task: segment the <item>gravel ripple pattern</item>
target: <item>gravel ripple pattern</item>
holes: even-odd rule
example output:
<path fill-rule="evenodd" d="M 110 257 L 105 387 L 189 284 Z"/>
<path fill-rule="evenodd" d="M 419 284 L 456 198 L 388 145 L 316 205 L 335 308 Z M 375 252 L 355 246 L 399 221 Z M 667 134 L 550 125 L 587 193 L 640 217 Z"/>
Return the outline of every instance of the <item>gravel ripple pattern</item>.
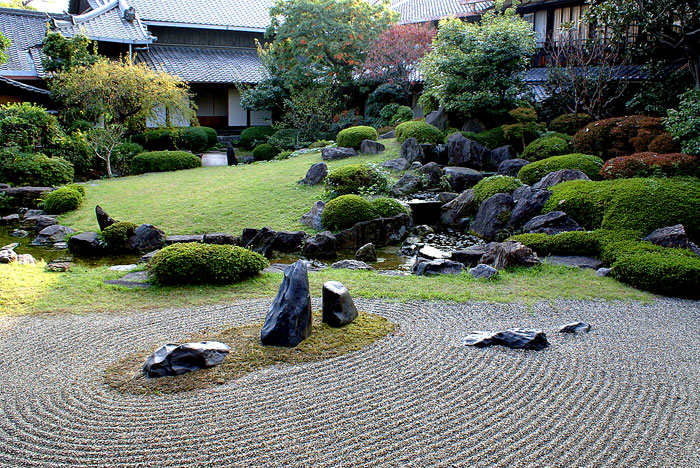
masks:
<path fill-rule="evenodd" d="M 266 369 L 214 388 L 172 395 L 139 396 L 122 394 L 107 387 L 102 380 L 103 369 L 127 353 L 185 338 L 195 332 L 263 320 L 270 300 L 241 301 L 233 305 L 129 314 L 0 318 L 0 467 L 477 467 L 700 467 L 700 306 L 699 302 L 663 299 L 650 304 L 584 301 L 564 301 L 531 306 L 469 303 L 356 301 L 360 308 L 389 318 L 401 326 L 398 332 L 363 350 L 322 362 Z M 547 333 L 552 347 L 538 352 L 499 348 L 477 349 L 461 345 L 464 336 L 474 330 L 496 330 L 515 326 L 541 328 Z M 594 326 L 589 334 L 574 336 L 555 333 L 559 325 L 580 319 Z"/>

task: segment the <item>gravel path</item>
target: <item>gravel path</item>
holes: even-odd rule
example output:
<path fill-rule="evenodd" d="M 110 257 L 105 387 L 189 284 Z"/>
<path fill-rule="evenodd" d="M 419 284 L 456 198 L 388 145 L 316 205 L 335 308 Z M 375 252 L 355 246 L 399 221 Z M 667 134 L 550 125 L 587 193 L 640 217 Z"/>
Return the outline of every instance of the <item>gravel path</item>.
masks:
<path fill-rule="evenodd" d="M 263 319 L 269 299 L 194 310 L 165 310 L 139 314 L 0 318 L 0 467 L 327 467 L 428 466 L 455 467 L 700 467 L 700 302 L 661 299 L 650 305 L 572 301 L 534 306 L 430 303 L 395 304 L 378 301 L 357 301 L 360 308 L 383 315 L 400 324 L 400 332 L 362 351 L 331 360 L 300 366 L 267 369 L 213 389 L 174 395 L 144 397 L 118 394 L 105 386 L 99 376 L 107 364 L 130 352 L 208 328 Z M 548 333 L 552 347 L 540 352 L 462 347 L 461 340 L 472 329 L 501 329 L 510 326 L 540 327 Z M 587 336 L 565 336 L 554 332 L 560 324 L 579 319 L 591 322 L 594 328 Z"/>

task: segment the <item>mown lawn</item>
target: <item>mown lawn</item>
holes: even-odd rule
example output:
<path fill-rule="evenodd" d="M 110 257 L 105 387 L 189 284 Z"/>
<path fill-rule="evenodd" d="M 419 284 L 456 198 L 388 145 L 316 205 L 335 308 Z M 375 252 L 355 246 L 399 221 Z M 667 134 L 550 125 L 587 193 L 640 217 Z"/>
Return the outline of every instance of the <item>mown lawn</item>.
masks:
<path fill-rule="evenodd" d="M 79 209 L 60 217 L 60 223 L 81 231 L 94 231 L 98 229 L 94 213 L 95 205 L 100 205 L 115 219 L 156 225 L 168 234 L 202 234 L 212 232 L 225 232 L 237 235 L 245 228 L 271 227 L 276 230 L 310 230 L 297 221 L 323 194 L 323 185 L 313 187 L 299 186 L 296 182 L 302 179 L 311 165 L 321 161 L 320 151 L 284 160 L 234 166 L 201 168 L 176 172 L 156 173 L 109 180 L 94 181 L 86 185 L 86 198 Z M 329 169 L 362 162 L 378 163 L 398 156 L 398 144 L 393 140 L 389 140 L 386 153 L 374 156 L 360 156 L 338 161 L 328 162 Z"/>

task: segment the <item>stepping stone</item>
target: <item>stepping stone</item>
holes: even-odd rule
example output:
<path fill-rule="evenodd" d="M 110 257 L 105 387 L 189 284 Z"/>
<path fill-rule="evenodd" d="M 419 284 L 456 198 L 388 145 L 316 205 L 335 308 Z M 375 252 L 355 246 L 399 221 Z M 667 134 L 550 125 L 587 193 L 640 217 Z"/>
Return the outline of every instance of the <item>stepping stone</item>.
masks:
<path fill-rule="evenodd" d="M 128 273 L 119 279 L 117 280 L 105 280 L 104 283 L 106 284 L 113 285 L 122 286 L 135 289 L 144 289 L 152 287 L 149 281 L 149 275 L 147 271 L 140 271 Z"/>
<path fill-rule="evenodd" d="M 126 265 L 114 265 L 109 267 L 109 270 L 116 271 L 125 272 L 129 272 L 137 268 L 139 266 L 135 264 L 128 264 Z"/>
<path fill-rule="evenodd" d="M 603 266 L 603 262 L 593 257 L 581 256 L 559 256 L 551 255 L 544 258 L 544 262 L 551 265 L 576 267 L 579 268 L 587 268 L 596 270 Z"/>

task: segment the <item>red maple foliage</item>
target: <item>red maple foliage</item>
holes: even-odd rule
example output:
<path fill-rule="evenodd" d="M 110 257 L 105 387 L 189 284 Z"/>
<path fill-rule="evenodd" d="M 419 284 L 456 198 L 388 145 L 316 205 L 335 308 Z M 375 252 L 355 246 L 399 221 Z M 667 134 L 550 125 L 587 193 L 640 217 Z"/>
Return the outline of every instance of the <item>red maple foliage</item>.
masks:
<path fill-rule="evenodd" d="M 392 26 L 369 45 L 366 58 L 361 70 L 362 76 L 377 82 L 395 82 L 399 81 L 408 82 L 411 73 L 425 54 L 430 50 L 430 46 L 436 34 L 436 29 L 428 24 L 405 24 Z"/>

